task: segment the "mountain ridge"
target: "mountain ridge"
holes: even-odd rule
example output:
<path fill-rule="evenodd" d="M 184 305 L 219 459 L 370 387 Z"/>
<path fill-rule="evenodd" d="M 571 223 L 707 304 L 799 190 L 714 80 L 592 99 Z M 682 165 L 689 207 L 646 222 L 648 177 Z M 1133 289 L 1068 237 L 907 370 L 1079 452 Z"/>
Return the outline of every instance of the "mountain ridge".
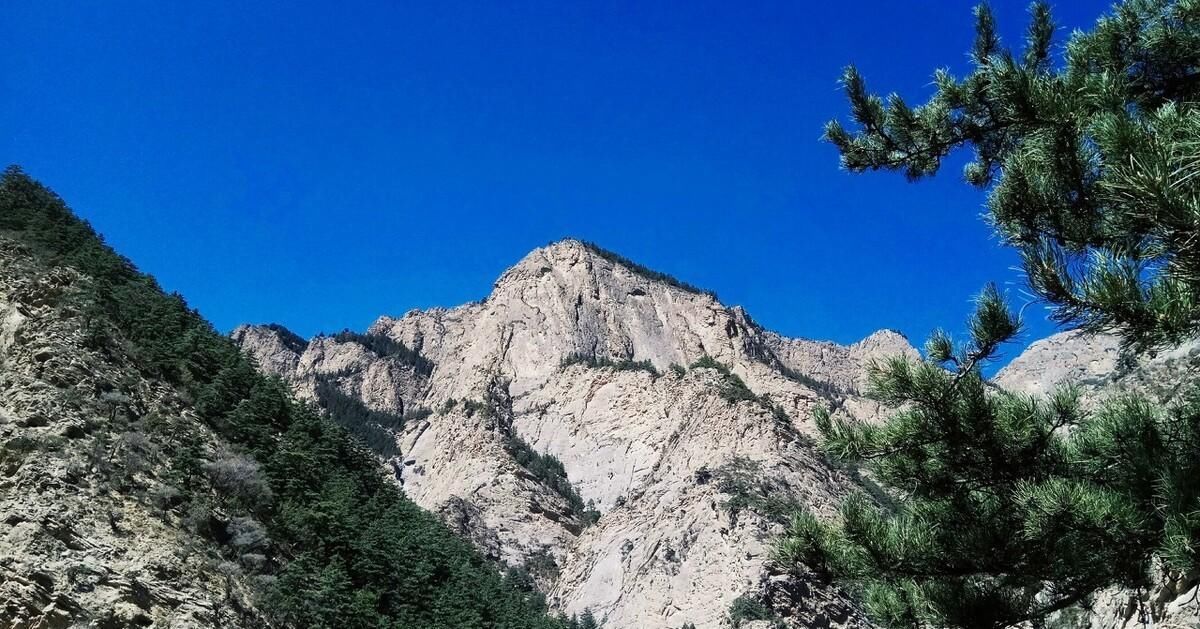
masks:
<path fill-rule="evenodd" d="M 848 491 L 875 491 L 869 480 L 831 463 L 812 448 L 811 410 L 822 404 L 866 422 L 888 412 L 863 394 L 869 363 L 886 357 L 919 355 L 903 334 L 884 328 L 848 345 L 785 336 L 760 327 L 741 306 L 724 306 L 715 296 L 654 279 L 571 238 L 534 250 L 500 275 L 486 299 L 452 308 L 417 309 L 377 319 L 365 333 L 385 337 L 423 354 L 435 365 L 428 377 L 418 378 L 397 363 L 323 337 L 313 338 L 305 351 L 281 359 L 271 331 L 246 325 L 234 334 L 243 348 L 305 395 L 315 378 L 334 378 L 347 393 L 378 409 L 427 409 L 428 417 L 395 433 L 400 452 L 392 464 L 396 479 L 419 504 L 437 513 L 487 553 L 532 572 L 553 606 L 568 613 L 594 612 L 606 627 L 726 627 L 737 601 L 757 601 L 788 626 L 864 627 L 869 625 L 846 595 L 804 570 L 783 571 L 769 561 L 770 541 L 790 503 L 827 515 Z M 1064 332 L 1033 343 L 997 375 L 998 382 L 1015 390 L 1044 395 L 1056 384 L 1093 374 L 1088 394 L 1093 400 L 1127 388 L 1144 390 L 1184 365 L 1197 370 L 1197 350 L 1189 348 L 1120 369 L 1113 338 Z M 1112 590 L 1101 595 L 1091 627 L 1119 627 L 1136 595 Z M 524 470 L 509 446 L 513 441 L 557 462 L 563 476 L 549 484 Z M 1184 619 L 1192 582 L 1177 581 L 1154 590 L 1164 610 Z M 594 512 L 574 510 L 550 485 L 565 483 Z"/>
<path fill-rule="evenodd" d="M 878 405 L 859 394 L 871 358 L 916 351 L 896 332 L 879 331 L 850 346 L 783 337 L 759 327 L 742 308 L 725 306 L 712 294 L 663 279 L 576 240 L 567 239 L 533 250 L 499 276 L 484 301 L 380 317 L 363 334 L 384 337 L 420 353 L 435 366 L 426 377 L 398 362 L 328 336 L 313 337 L 304 352 L 290 352 L 275 331 L 263 327 L 239 326 L 233 338 L 267 370 L 284 378 L 302 398 L 317 399 L 317 381 L 332 382 L 373 408 L 403 413 L 425 408 L 432 414 L 397 431 L 400 454 L 392 463 L 397 480 L 417 503 L 457 523 L 467 538 L 510 564 L 552 563 L 554 576 L 543 579 L 552 604 L 569 614 L 591 609 L 611 627 L 718 627 L 735 598 L 783 589 L 768 568 L 770 530 L 782 523 L 767 503 L 768 488 L 827 511 L 860 481 L 828 464 L 813 448 L 810 412 L 827 403 L 866 419 L 878 414 Z M 775 575 L 819 594 L 789 612 L 806 621 L 859 627 L 863 622 L 846 597 L 809 577 Z M 567 479 L 549 480 L 528 474 L 513 455 L 517 442 L 560 463 Z M 600 516 L 595 524 L 552 487 L 565 482 Z"/>

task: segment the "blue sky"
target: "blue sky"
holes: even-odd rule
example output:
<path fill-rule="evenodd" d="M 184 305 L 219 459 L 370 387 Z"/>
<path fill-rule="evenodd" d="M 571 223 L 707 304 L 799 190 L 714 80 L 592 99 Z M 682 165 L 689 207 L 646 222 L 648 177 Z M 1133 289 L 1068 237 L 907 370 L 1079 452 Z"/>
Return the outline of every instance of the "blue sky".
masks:
<path fill-rule="evenodd" d="M 834 148 L 818 140 L 824 122 L 847 111 L 836 81 L 844 64 L 855 63 L 874 89 L 922 99 L 936 66 L 964 72 L 972 36 L 971 2 L 676 3 L 594 2 L 85 3 L 19 0 L 7 5 L 3 22 L 0 160 L 20 165 L 59 193 L 116 247 L 171 290 L 179 291 L 224 331 L 242 322 L 280 322 L 304 335 L 366 326 L 380 315 L 483 298 L 498 275 L 532 248 L 567 235 L 586 238 L 743 305 L 763 324 L 786 334 L 851 342 L 881 327 L 897 328 L 919 343 L 936 325 L 960 330 L 972 296 L 990 279 L 1009 287 L 1019 303 L 1021 282 L 1012 252 L 1001 247 L 980 218 L 984 195 L 960 182 L 959 159 L 934 179 L 911 185 L 899 174 L 851 175 L 839 170 Z M 1109 3 L 1080 0 L 1054 3 L 1061 33 L 1090 25 Z M 1026 23 L 1025 3 L 995 2 L 1003 36 L 1016 44 Z M 1026 310 L 1031 339 L 1050 332 L 1039 305 Z"/>

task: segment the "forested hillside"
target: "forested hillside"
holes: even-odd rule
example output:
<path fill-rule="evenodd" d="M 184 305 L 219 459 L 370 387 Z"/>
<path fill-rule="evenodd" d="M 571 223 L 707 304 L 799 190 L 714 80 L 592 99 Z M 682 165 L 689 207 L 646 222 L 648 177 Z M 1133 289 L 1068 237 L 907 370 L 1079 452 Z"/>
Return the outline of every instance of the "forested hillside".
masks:
<path fill-rule="evenodd" d="M 37 382 L 44 369 L 34 369 L 30 391 L 73 391 L 78 407 L 112 409 L 67 438 L 25 439 L 18 467 L 42 447 L 50 458 L 70 450 L 73 436 L 101 445 L 102 453 L 78 472 L 83 475 L 106 474 L 94 487 L 99 499 L 158 504 L 159 521 L 204 539 L 223 560 L 221 572 L 249 590 L 242 596 L 227 587 L 227 608 L 207 617 L 217 626 L 223 622 L 303 627 L 548 627 L 569 625 L 546 616 L 544 601 L 525 576 L 486 560 L 401 493 L 385 476 L 368 448 L 311 405 L 298 403 L 279 381 L 260 375 L 251 361 L 177 295 L 166 295 L 154 281 L 110 248 L 53 193 L 14 166 L 0 180 L 0 233 L 4 246 L 30 258 L 37 270 L 67 269 L 74 278 L 61 303 L 23 317 L 59 317 L 70 330 L 67 350 L 95 368 L 130 365 L 127 381 L 145 385 L 78 391 L 77 381 Z M 167 389 L 185 404 L 164 417 L 147 415 L 141 391 Z M 63 604 L 71 622 L 87 620 L 88 608 Z M 37 582 L 49 595 L 69 585 L 48 576 Z M 148 453 L 137 466 L 114 453 Z M 137 535 L 111 514 L 112 530 Z M 114 467 L 130 482 L 111 481 Z M 6 459 L 11 459 L 15 440 L 5 444 Z M 47 426 L 17 417 L 21 426 Z M 3 492 L 19 491 L 10 483 Z"/>

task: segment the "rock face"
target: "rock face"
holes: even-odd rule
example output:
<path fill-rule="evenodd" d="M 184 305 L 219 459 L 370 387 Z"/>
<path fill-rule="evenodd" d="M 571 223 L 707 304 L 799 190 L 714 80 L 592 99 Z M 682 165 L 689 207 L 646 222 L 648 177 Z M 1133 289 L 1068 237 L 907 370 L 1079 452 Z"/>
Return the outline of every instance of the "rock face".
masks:
<path fill-rule="evenodd" d="M 1122 355 L 1118 339 L 1104 335 L 1087 335 L 1074 331 L 1057 334 L 1036 342 L 997 374 L 995 381 L 1006 389 L 1043 396 L 1060 385 L 1071 383 L 1080 388 L 1086 406 L 1095 407 L 1111 396 L 1127 392 L 1143 394 L 1166 404 L 1176 401 L 1183 391 L 1183 382 L 1196 382 L 1200 372 L 1200 343 L 1186 344 L 1151 357 L 1134 358 Z M 1141 592 L 1112 589 L 1099 594 L 1092 614 L 1065 615 L 1059 626 L 1102 629 L 1121 629 L 1146 626 L 1177 627 L 1200 627 L 1200 574 L 1166 573 L 1155 588 Z"/>
<path fill-rule="evenodd" d="M 1086 402 L 1095 404 L 1110 396 L 1123 392 L 1134 392 L 1147 395 L 1163 403 L 1174 402 L 1183 391 L 1185 383 L 1196 382 L 1200 372 L 1200 342 L 1194 342 L 1159 352 L 1154 357 L 1122 355 L 1118 338 L 1106 335 L 1086 335 L 1076 330 L 1053 335 L 1034 343 L 995 376 L 995 382 L 1006 389 L 1038 395 L 1047 394 L 1058 386 L 1069 383 L 1081 389 Z"/>
<path fill-rule="evenodd" d="M 167 465 L 160 447 L 176 421 L 199 427 L 186 402 L 168 387 L 141 379 L 118 347 L 101 353 L 86 343 L 85 322 L 76 299 L 81 284 L 91 281 L 71 269 L 40 264 L 22 244 L 0 237 L 0 626 L 22 629 L 81 627 L 238 627 L 263 626 L 250 608 L 234 612 L 229 602 L 244 599 L 242 578 L 221 563 L 217 551 L 201 537 L 192 534 L 160 506 L 171 499 L 162 481 Z M 212 434 L 202 432 L 200 446 L 210 451 L 219 445 Z"/>
<path fill-rule="evenodd" d="M 233 336 L 268 371 L 282 376 L 303 397 L 315 399 L 318 383 L 331 383 L 375 409 L 406 413 L 410 418 L 396 434 L 400 454 L 389 463 L 409 497 L 443 517 L 486 552 L 529 570 L 547 590 L 552 604 L 569 615 L 589 609 L 608 627 L 718 627 L 728 623 L 729 604 L 740 595 L 790 602 L 775 606 L 793 626 L 858 626 L 862 619 L 840 593 L 791 575 L 771 575 L 768 547 L 782 520 L 763 498 L 768 488 L 827 512 L 856 482 L 827 464 L 811 444 L 810 411 L 822 403 L 867 420 L 877 416 L 877 406 L 859 394 L 870 360 L 915 351 L 900 334 L 883 330 L 852 346 L 785 338 L 761 328 L 742 310 L 583 243 L 569 239 L 534 251 L 501 276 L 484 302 L 381 318 L 364 334 L 316 338 L 301 348 L 279 327 L 243 326 Z M 570 485 L 538 472 L 529 451 L 560 460 Z"/>

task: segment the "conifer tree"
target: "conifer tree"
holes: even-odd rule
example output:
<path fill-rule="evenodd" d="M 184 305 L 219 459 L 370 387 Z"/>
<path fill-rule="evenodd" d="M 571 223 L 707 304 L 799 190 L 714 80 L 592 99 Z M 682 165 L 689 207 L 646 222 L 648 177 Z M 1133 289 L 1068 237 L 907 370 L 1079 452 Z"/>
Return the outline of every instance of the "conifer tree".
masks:
<path fill-rule="evenodd" d="M 1092 32 L 1076 32 L 1069 38 L 1062 63 L 1054 63 L 1052 17 L 1046 3 L 1035 3 L 1023 53 L 1020 57 L 1001 47 L 993 16 L 985 5 L 976 9 L 976 40 L 971 55 L 975 70 L 962 80 L 941 69 L 934 74 L 935 93 L 926 104 L 914 108 L 894 94 L 885 98 L 869 93 L 857 69 L 849 67 L 842 76 L 856 129 L 831 121 L 824 136 L 839 149 L 843 166 L 851 171 L 900 170 L 913 180 L 933 175 L 953 149 L 969 148 L 975 155 L 963 172 L 968 183 L 988 190 L 989 219 L 1006 242 L 1020 249 L 1031 287 L 1055 307 L 1054 316 L 1060 322 L 1117 331 L 1137 350 L 1173 344 L 1195 336 L 1200 325 L 1200 4 L 1194 0 L 1129 0 L 1098 21 Z"/>
<path fill-rule="evenodd" d="M 816 414 L 824 451 L 833 458 L 865 462 L 879 483 L 892 489 L 898 499 L 887 509 L 858 494 L 843 503 L 839 523 L 827 523 L 806 512 L 796 515 L 777 549 L 783 563 L 804 565 L 857 589 L 869 614 L 885 626 L 991 628 L 1042 620 L 1052 612 L 1085 603 L 1098 590 L 1115 585 L 1136 589 L 1153 585 L 1155 567 L 1183 571 L 1200 570 L 1200 396 L 1194 394 L 1166 411 L 1134 395 L 1115 398 L 1091 415 L 1081 411 L 1077 391 L 1065 387 L 1045 400 L 999 390 L 986 380 L 981 369 L 1021 327 L 995 287 L 989 287 L 978 299 L 967 343 L 958 344 L 944 332 L 936 332 L 925 345 L 925 360 L 894 359 L 871 370 L 871 391 L 884 403 L 902 409 L 880 424 L 859 423 L 825 412 Z"/>
<path fill-rule="evenodd" d="M 1111 586 L 1148 588 L 1162 572 L 1200 570 L 1200 395 L 1193 391 L 1166 409 L 1132 394 L 1108 400 L 1100 409 L 1085 413 L 1074 388 L 1062 388 L 1044 400 L 999 390 L 983 376 L 983 368 L 1022 327 L 998 290 L 990 286 L 980 296 L 964 343 L 938 330 L 927 342 L 923 360 L 894 359 L 871 370 L 871 391 L 898 411 L 882 424 L 860 424 L 826 412 L 816 415 L 824 450 L 834 458 L 862 461 L 896 498 L 892 505 L 878 506 L 862 495 L 847 500 L 836 523 L 799 513 L 777 548 L 780 561 L 808 566 L 857 590 L 869 614 L 888 627 L 990 628 L 1042 623 L 1055 611 L 1086 604 L 1098 590 Z M 902 170 L 911 180 L 933 175 L 950 152 L 965 146 L 975 153 L 964 174 L 968 182 L 988 191 L 989 220 L 1005 241 L 1020 250 L 1031 289 L 1051 305 L 1055 320 L 1092 331 L 1115 331 L 1132 351 L 1151 351 L 1196 337 L 1200 329 L 1200 114 L 1200 1 L 1128 0 L 1088 32 L 1072 34 L 1060 64 L 1052 55 L 1053 24 L 1046 4 L 1034 4 L 1024 53 L 1019 57 L 1002 48 L 988 7 L 978 8 L 972 73 L 961 80 L 939 70 L 930 102 L 913 109 L 895 95 L 884 99 L 869 93 L 853 67 L 843 76 L 856 129 L 832 121 L 825 130 L 849 171 Z"/>

